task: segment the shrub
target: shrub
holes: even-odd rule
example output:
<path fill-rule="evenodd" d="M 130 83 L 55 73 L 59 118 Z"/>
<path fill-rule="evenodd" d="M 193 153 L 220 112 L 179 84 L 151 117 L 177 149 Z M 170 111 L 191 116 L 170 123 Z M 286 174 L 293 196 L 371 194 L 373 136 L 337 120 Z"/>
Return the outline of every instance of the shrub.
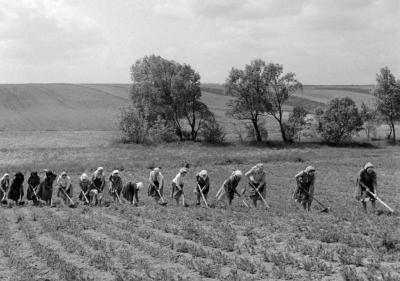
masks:
<path fill-rule="evenodd" d="M 356 105 L 352 99 L 346 97 L 341 99 L 336 98 L 331 100 L 326 111 L 320 110 L 317 113 L 318 123 L 318 129 L 325 141 L 329 143 L 333 143 L 337 144 L 341 143 L 345 141 L 350 141 L 352 136 L 357 132 L 361 130 L 363 123 L 361 117 L 359 113 Z"/>
<path fill-rule="evenodd" d="M 148 132 L 148 139 L 149 139 L 151 143 L 155 143 L 170 142 L 177 141 L 178 139 L 177 135 L 176 135 L 174 127 L 163 120 L 159 117 L 149 129 Z"/>
<path fill-rule="evenodd" d="M 201 133 L 205 142 L 207 143 L 216 144 L 220 144 L 224 142 L 225 141 L 226 133 L 224 128 L 225 127 L 221 126 L 214 118 L 204 123 Z"/>
<path fill-rule="evenodd" d="M 131 107 L 121 108 L 119 119 L 119 128 L 122 134 L 122 141 L 127 142 L 132 142 L 137 144 L 146 142 L 147 136 L 148 123 L 142 114 L 135 109 Z"/>

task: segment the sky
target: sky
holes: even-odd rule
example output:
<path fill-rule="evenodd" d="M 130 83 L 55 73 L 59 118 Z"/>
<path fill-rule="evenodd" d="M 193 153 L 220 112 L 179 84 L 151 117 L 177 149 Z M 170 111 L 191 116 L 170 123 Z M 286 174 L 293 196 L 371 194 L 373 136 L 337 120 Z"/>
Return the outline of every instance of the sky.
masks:
<path fill-rule="evenodd" d="M 255 59 L 282 64 L 285 72 L 295 72 L 298 79 L 304 84 L 374 84 L 379 69 L 387 65 L 400 80 L 400 0 L 394 0 L 178 0 L 12 0 L 0 0 L 0 83 L 131 83 L 130 66 L 137 60 L 147 55 L 155 54 L 182 63 L 190 64 L 200 74 L 202 83 L 224 83 L 232 67 L 241 69 Z"/>

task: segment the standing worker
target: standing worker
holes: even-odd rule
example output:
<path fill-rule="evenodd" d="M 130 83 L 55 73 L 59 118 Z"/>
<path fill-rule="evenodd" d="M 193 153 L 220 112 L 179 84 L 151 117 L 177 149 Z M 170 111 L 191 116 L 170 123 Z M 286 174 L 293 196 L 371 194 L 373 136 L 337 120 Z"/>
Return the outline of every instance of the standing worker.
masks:
<path fill-rule="evenodd" d="M 153 197 L 156 202 L 158 203 L 160 199 L 163 195 L 164 182 L 164 178 L 161 172 L 161 167 L 156 167 L 150 172 L 149 179 L 148 196 L 149 196 Z"/>
<path fill-rule="evenodd" d="M 92 205 L 100 205 L 101 207 L 102 199 L 102 193 L 105 186 L 105 178 L 103 173 L 104 171 L 103 167 L 98 167 L 96 171 L 93 173 L 92 178 L 90 189 L 90 201 Z"/>
<path fill-rule="evenodd" d="M 247 172 L 245 174 L 249 182 L 248 181 L 249 189 L 249 196 L 252 200 L 254 207 L 257 207 L 257 201 L 260 200 L 265 200 L 266 188 L 266 174 L 263 168 L 263 164 L 259 163 L 253 167 Z"/>
<path fill-rule="evenodd" d="M 362 204 L 364 210 L 367 214 L 367 201 L 371 201 L 373 212 L 376 208 L 376 201 L 375 196 L 377 196 L 377 176 L 374 170 L 374 166 L 369 162 L 364 165 L 364 167 L 359 172 L 356 182 L 355 195 L 356 200 L 360 201 Z M 371 193 L 375 194 L 374 197 Z"/>
<path fill-rule="evenodd" d="M 121 199 L 118 200 L 118 198 L 120 198 L 123 185 L 122 183 L 122 179 L 121 178 L 118 170 L 114 170 L 109 177 L 110 184 L 109 187 L 109 193 L 112 198 L 113 196 L 114 202 Z"/>
<path fill-rule="evenodd" d="M 197 200 L 196 205 L 200 205 L 200 200 L 203 194 L 206 201 L 207 199 L 210 187 L 210 182 L 208 174 L 206 170 L 201 170 L 196 176 L 196 180 L 197 184 L 194 190 L 195 195 L 196 193 Z"/>
<path fill-rule="evenodd" d="M 79 198 L 81 201 L 85 201 L 87 204 L 89 200 L 89 196 L 90 186 L 91 185 L 90 180 L 87 174 L 85 173 L 84 173 L 80 176 L 79 181 L 79 185 L 81 189 L 81 194 L 80 192 Z"/>
<path fill-rule="evenodd" d="M 10 180 L 9 175 L 10 174 L 6 173 L 0 178 L 0 199 L 2 204 L 7 204 L 7 199 L 6 201 L 7 193 L 7 192 L 10 186 Z"/>
<path fill-rule="evenodd" d="M 179 201 L 181 197 L 183 198 L 182 202 L 183 206 L 187 206 L 186 202 L 185 201 L 183 189 L 184 187 L 184 177 L 186 176 L 187 172 L 187 168 L 184 167 L 179 170 L 179 172 L 172 181 L 172 188 L 171 197 L 175 199 L 176 200 L 176 204 L 179 205 Z"/>
<path fill-rule="evenodd" d="M 45 174 L 40 184 L 38 193 L 37 194 L 40 199 L 46 202 L 47 205 L 51 205 L 52 196 L 53 192 L 53 184 L 57 176 L 53 172 L 46 169 L 44 170 Z"/>
<path fill-rule="evenodd" d="M 295 175 L 297 186 L 293 194 L 293 199 L 294 199 L 302 204 L 304 210 L 306 210 L 306 208 L 309 212 L 313 199 L 314 193 L 315 173 L 315 169 L 313 166 L 309 166 L 303 171 L 302 171 Z"/>
<path fill-rule="evenodd" d="M 63 171 L 58 178 L 56 182 L 58 189 L 57 193 L 57 197 L 59 197 L 63 199 L 65 204 L 67 204 L 69 200 L 67 196 L 68 196 L 71 198 L 73 195 L 73 190 L 71 178 L 69 177 L 65 171 Z"/>
<path fill-rule="evenodd" d="M 228 200 L 228 205 L 230 206 L 231 205 L 234 198 L 235 193 L 236 194 L 240 197 L 241 196 L 237 191 L 237 187 L 242 177 L 242 172 L 239 170 L 237 170 L 233 172 L 229 178 L 225 180 L 223 184 L 219 190 L 216 195 L 217 201 L 222 201 L 226 204 L 225 200 Z"/>

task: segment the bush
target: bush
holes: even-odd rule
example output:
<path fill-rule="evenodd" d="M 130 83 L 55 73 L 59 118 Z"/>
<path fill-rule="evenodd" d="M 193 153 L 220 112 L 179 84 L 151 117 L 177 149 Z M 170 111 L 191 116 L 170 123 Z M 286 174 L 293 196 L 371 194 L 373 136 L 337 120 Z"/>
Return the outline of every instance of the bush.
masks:
<path fill-rule="evenodd" d="M 131 142 L 139 144 L 146 143 L 147 135 L 148 123 L 144 117 L 135 109 L 131 107 L 125 107 L 127 108 L 122 108 L 119 117 L 119 128 L 122 134 L 122 142 Z"/>
<path fill-rule="evenodd" d="M 173 142 L 178 140 L 174 127 L 167 123 L 159 117 L 158 118 L 150 128 L 149 127 L 148 134 L 148 138 L 151 143 Z"/>
<path fill-rule="evenodd" d="M 320 110 L 317 113 L 318 125 L 318 129 L 325 141 L 329 143 L 333 143 L 337 144 L 341 143 L 345 141 L 350 141 L 352 136 L 357 132 L 361 130 L 363 123 L 361 117 L 359 113 L 356 105 L 352 99 L 346 97 L 341 99 L 336 98 L 331 100 L 326 111 Z"/>
<path fill-rule="evenodd" d="M 211 119 L 204 123 L 201 133 L 205 142 L 208 143 L 215 144 L 219 144 L 224 143 L 226 135 L 226 133 L 224 127 L 219 124 L 215 119 Z"/>

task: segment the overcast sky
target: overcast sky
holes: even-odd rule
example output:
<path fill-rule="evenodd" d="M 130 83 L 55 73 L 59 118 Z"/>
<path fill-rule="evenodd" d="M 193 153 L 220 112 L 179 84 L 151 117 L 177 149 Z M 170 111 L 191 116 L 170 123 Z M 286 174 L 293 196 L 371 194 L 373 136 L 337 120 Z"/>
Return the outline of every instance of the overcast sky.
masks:
<path fill-rule="evenodd" d="M 130 83 L 129 68 L 137 59 L 150 54 L 158 54 L 165 58 L 189 64 L 200 73 L 203 82 L 223 83 L 232 67 L 241 68 L 253 59 L 260 58 L 268 62 L 282 63 L 285 71 L 295 72 L 302 84 L 373 84 L 379 68 L 386 66 L 400 79 L 400 0 L 240 0 L 141 0 L 0 0 L 0 83 L 59 82 Z"/>

